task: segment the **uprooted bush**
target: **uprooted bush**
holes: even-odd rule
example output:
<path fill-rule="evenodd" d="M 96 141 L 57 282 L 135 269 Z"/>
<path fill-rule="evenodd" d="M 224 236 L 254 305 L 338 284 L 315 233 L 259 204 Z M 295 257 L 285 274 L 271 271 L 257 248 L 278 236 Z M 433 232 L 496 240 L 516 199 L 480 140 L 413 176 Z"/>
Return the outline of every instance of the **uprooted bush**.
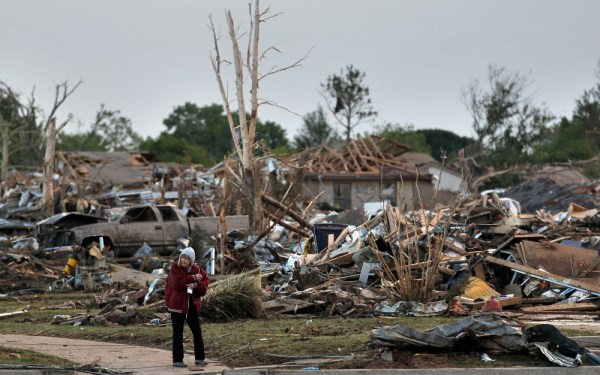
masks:
<path fill-rule="evenodd" d="M 262 293 L 260 285 L 260 273 L 256 271 L 239 274 L 217 282 L 212 284 L 204 297 L 202 307 L 202 316 L 207 319 L 216 321 L 229 320 L 244 318 L 258 318 L 264 316 L 264 311 L 262 305 Z"/>

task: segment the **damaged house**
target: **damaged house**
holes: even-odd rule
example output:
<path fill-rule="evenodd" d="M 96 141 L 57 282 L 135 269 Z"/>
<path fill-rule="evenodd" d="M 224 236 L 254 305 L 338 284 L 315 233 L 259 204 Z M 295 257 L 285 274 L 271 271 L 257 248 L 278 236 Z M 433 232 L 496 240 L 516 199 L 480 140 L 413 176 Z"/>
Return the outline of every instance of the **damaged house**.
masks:
<path fill-rule="evenodd" d="M 402 204 L 406 207 L 421 206 L 421 202 L 431 202 L 436 188 L 441 187 L 450 192 L 456 192 L 460 185 L 460 176 L 454 172 L 446 171 L 433 157 L 423 161 L 419 153 L 412 153 L 409 146 L 382 137 L 371 137 L 352 140 L 338 148 L 322 145 L 298 154 L 298 163 L 304 166 L 304 196 L 317 197 L 320 202 L 325 202 L 339 209 L 349 209 L 362 207 L 369 202 L 389 201 L 394 205 Z"/>
<path fill-rule="evenodd" d="M 94 152 L 81 151 L 77 152 L 56 152 L 57 170 L 67 176 L 71 176 L 73 180 L 83 184 L 82 188 L 91 191 L 104 191 L 108 187 L 118 187 L 124 190 L 147 188 L 152 183 L 154 154 L 150 152 Z"/>
<path fill-rule="evenodd" d="M 156 156 L 150 152 L 106 152 L 82 151 L 70 152 L 57 152 L 55 159 L 56 163 L 56 172 L 62 176 L 63 189 L 60 193 L 60 200 L 67 200 L 67 205 L 70 196 L 75 196 L 81 198 L 92 199 L 102 206 L 120 206 L 128 204 L 148 204 L 153 203 L 152 185 L 154 176 L 154 167 L 152 162 Z M 75 210 L 63 207 L 55 212 L 75 211 Z M 81 208 L 76 210 L 82 213 Z"/>
<path fill-rule="evenodd" d="M 400 160 L 414 165 L 418 168 L 420 175 L 431 175 L 434 181 L 434 186 L 438 191 L 442 191 L 455 193 L 460 189 L 463 184 L 462 174 L 444 166 L 432 156 L 428 153 L 408 151 L 404 153 L 400 156 Z"/>

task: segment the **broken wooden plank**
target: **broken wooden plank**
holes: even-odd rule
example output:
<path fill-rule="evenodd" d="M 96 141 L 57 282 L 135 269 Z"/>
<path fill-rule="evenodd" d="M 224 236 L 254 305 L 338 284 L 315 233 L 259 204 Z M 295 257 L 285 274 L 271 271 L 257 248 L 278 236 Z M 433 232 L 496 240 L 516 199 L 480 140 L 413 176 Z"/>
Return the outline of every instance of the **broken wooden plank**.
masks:
<path fill-rule="evenodd" d="M 540 240 L 545 238 L 546 237 L 542 234 L 530 233 L 526 233 L 524 234 L 516 234 L 515 233 L 514 238 L 519 240 L 532 239 L 530 240 L 540 239 Z"/>
<path fill-rule="evenodd" d="M 287 208 L 286 206 L 276 200 L 265 193 L 262 193 L 261 196 L 262 201 L 275 207 L 281 210 L 287 214 L 293 219 L 301 225 L 307 229 L 312 230 L 312 225 L 298 214 L 292 210 Z"/>
<path fill-rule="evenodd" d="M 121 282 L 130 281 L 135 283 L 142 287 L 146 287 L 150 285 L 155 279 L 160 278 L 166 279 L 166 276 L 158 276 L 148 273 L 136 270 L 131 268 L 116 264 L 112 264 L 111 267 L 110 277 L 113 282 Z"/>
<path fill-rule="evenodd" d="M 341 266 L 353 263 L 352 257 L 355 253 L 346 253 L 326 260 L 321 263 L 324 264 L 332 264 L 336 266 Z"/>
<path fill-rule="evenodd" d="M 537 270 L 530 267 L 493 257 L 489 256 L 484 259 L 490 263 L 496 264 L 502 266 L 536 277 L 540 278 L 559 285 L 568 286 L 600 296 L 600 285 L 595 285 L 578 280 L 576 280 L 547 272 Z"/>
<path fill-rule="evenodd" d="M 273 313 L 288 313 L 292 312 L 295 313 L 306 308 L 321 305 L 327 303 L 324 301 L 318 301 L 310 302 L 302 300 L 290 298 L 289 297 L 284 299 L 283 298 L 279 298 L 270 301 L 266 301 L 262 303 L 263 308 L 266 312 Z"/>
<path fill-rule="evenodd" d="M 594 311 L 600 309 L 597 305 L 593 303 L 575 303 L 573 304 L 557 304 L 549 305 L 533 306 L 521 307 L 521 310 L 528 312 L 534 312 L 567 311 Z"/>
<path fill-rule="evenodd" d="M 485 271 L 482 263 L 478 263 L 477 265 L 476 263 L 472 269 L 472 271 L 474 275 L 475 276 L 482 280 L 486 280 L 487 278 L 485 275 Z"/>
<path fill-rule="evenodd" d="M 559 297 L 533 297 L 523 298 L 522 304 L 552 304 L 563 300 L 565 299 L 564 295 Z"/>
<path fill-rule="evenodd" d="M 297 227 L 295 227 L 287 223 L 283 220 L 279 218 L 278 218 L 269 212 L 265 210 L 264 212 L 268 218 L 288 230 L 296 233 L 306 238 L 310 237 L 311 233 Z"/>
<path fill-rule="evenodd" d="M 20 315 L 25 314 L 28 312 L 25 310 L 19 310 L 14 312 L 0 313 L 0 318 L 10 317 Z"/>
<path fill-rule="evenodd" d="M 445 239 L 444 244 L 444 246 L 461 255 L 467 255 L 468 253 L 465 249 L 457 245 L 452 241 L 448 239 Z"/>

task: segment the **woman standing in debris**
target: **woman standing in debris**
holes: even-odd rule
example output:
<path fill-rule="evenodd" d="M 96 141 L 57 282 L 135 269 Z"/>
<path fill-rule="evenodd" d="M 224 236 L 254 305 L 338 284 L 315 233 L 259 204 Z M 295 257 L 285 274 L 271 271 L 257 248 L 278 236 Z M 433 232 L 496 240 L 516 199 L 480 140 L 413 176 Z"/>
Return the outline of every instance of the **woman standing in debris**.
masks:
<path fill-rule="evenodd" d="M 205 295 L 208 288 L 209 278 L 205 271 L 195 264 L 195 252 L 193 248 L 187 246 L 181 253 L 177 262 L 172 264 L 165 288 L 165 302 L 171 317 L 173 332 L 172 354 L 174 367 L 188 367 L 183 361 L 184 356 L 183 345 L 183 335 L 184 323 L 186 322 L 193 334 L 195 361 L 196 365 L 206 365 L 204 346 L 199 320 L 199 316 L 201 309 L 201 297 Z"/>

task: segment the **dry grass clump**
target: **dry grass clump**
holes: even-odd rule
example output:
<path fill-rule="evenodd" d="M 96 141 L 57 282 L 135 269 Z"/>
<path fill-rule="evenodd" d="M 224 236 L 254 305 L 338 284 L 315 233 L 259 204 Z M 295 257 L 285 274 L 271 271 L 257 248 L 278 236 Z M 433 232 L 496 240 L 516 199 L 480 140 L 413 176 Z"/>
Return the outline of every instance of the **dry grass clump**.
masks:
<path fill-rule="evenodd" d="M 230 320 L 242 318 L 258 318 L 264 316 L 264 311 L 262 305 L 262 293 L 260 285 L 260 273 L 257 271 L 253 271 L 235 275 L 223 280 L 221 280 L 211 285 L 203 299 L 202 308 L 202 316 L 210 320 Z"/>
<path fill-rule="evenodd" d="M 391 208 L 388 217 L 394 220 L 393 226 L 396 233 L 392 238 L 390 246 L 394 264 L 387 264 L 377 252 L 382 268 L 379 272 L 382 282 L 382 287 L 392 302 L 403 301 L 412 301 L 424 303 L 432 302 L 435 298 L 434 286 L 438 280 L 439 273 L 438 268 L 443 257 L 444 241 L 446 237 L 446 231 L 440 234 L 435 234 L 428 232 L 434 227 L 431 222 L 438 224 L 437 219 L 440 215 L 436 215 L 431 219 L 424 210 L 417 211 L 412 217 L 419 217 L 421 222 L 414 218 L 412 223 L 406 219 L 406 215 L 396 208 Z M 373 239 L 370 239 L 373 248 L 377 246 Z"/>

